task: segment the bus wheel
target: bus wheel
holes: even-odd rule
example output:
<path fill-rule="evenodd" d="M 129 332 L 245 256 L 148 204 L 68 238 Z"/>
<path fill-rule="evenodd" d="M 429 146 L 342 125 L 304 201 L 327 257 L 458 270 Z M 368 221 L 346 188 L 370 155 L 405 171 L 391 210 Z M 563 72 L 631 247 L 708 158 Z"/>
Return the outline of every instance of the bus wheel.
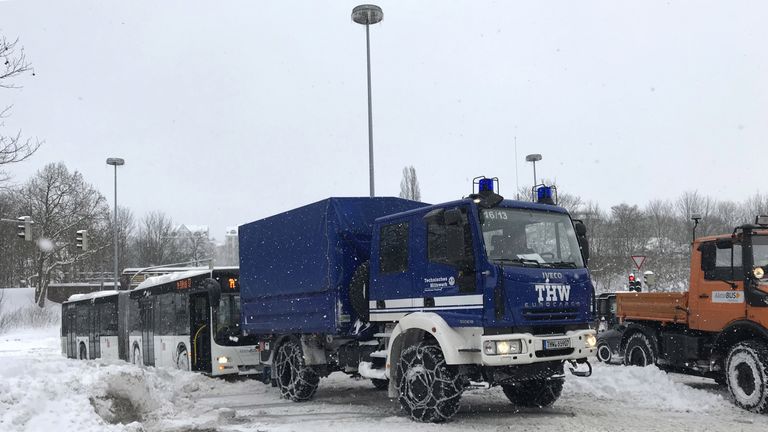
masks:
<path fill-rule="evenodd" d="M 319 381 L 319 377 L 316 371 L 311 367 L 305 366 L 302 350 L 300 344 L 294 340 L 289 340 L 280 345 L 276 354 L 274 368 L 275 366 L 277 377 L 277 385 L 280 390 L 281 397 L 297 402 L 306 401 L 312 398 L 317 388 Z"/>
<path fill-rule="evenodd" d="M 551 406 L 557 401 L 561 394 L 563 389 L 564 379 L 560 378 L 551 378 L 553 379 L 534 380 L 524 381 L 511 385 L 502 385 L 503 392 L 514 405 L 522 407 L 537 407 L 542 408 Z"/>
<path fill-rule="evenodd" d="M 184 344 L 180 344 L 177 355 L 176 362 L 176 368 L 180 370 L 188 371 L 190 370 L 189 365 L 189 357 L 188 352 Z"/>
<path fill-rule="evenodd" d="M 135 344 L 133 351 L 133 364 L 139 366 L 143 365 L 143 360 L 140 349 L 137 344 L 136 346 Z"/>
<path fill-rule="evenodd" d="M 726 377 L 729 391 L 734 399 L 737 406 L 758 413 L 768 413 L 768 346 L 763 341 L 749 340 L 735 345 L 729 352 L 726 362 Z"/>
<path fill-rule="evenodd" d="M 79 359 L 84 360 L 88 359 L 87 358 L 87 349 L 84 343 L 82 341 L 79 345 Z"/>
<path fill-rule="evenodd" d="M 642 332 L 638 332 L 631 335 L 627 341 L 623 357 L 624 365 L 629 366 L 638 366 L 643 367 L 653 365 L 655 365 L 657 357 L 652 340 Z"/>
<path fill-rule="evenodd" d="M 448 420 L 454 416 L 459 408 L 461 396 L 464 388 L 460 376 L 453 367 L 447 365 L 443 354 L 440 348 L 435 342 L 423 341 L 416 345 L 410 346 L 403 350 L 398 365 L 398 376 L 399 400 L 404 411 L 415 421 L 439 423 Z"/>

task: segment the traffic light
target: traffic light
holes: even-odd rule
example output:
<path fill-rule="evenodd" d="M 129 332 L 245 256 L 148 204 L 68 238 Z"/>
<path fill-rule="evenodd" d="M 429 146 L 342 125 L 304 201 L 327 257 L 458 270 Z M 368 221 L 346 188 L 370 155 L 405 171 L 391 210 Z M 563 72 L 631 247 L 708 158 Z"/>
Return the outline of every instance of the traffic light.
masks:
<path fill-rule="evenodd" d="M 17 218 L 19 222 L 17 235 L 27 241 L 32 241 L 31 224 L 31 217 L 27 216 L 23 216 Z"/>
<path fill-rule="evenodd" d="M 630 273 L 628 279 L 629 280 L 628 289 L 630 291 L 635 291 L 640 292 L 642 288 L 642 282 L 636 278 L 634 274 Z"/>
<path fill-rule="evenodd" d="M 88 250 L 88 231 L 86 230 L 78 230 L 76 233 L 76 247 L 81 250 L 84 251 Z"/>

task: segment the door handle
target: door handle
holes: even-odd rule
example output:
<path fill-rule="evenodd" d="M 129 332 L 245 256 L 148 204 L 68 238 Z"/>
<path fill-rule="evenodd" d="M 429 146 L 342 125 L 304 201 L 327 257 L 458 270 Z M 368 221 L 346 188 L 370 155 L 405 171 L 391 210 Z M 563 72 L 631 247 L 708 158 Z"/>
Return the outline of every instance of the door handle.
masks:
<path fill-rule="evenodd" d="M 701 294 L 700 293 L 699 298 L 706 299 L 704 298 L 708 298 L 711 297 L 707 294 Z"/>

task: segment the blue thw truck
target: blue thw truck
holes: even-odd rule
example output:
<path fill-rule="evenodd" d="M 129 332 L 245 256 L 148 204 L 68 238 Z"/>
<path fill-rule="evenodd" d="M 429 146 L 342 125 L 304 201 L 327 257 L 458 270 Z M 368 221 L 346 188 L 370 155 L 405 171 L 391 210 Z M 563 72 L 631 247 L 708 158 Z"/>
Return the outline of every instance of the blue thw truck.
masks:
<path fill-rule="evenodd" d="M 239 231 L 242 332 L 257 337 L 266 375 L 285 398 L 300 402 L 312 398 L 321 378 L 336 370 L 367 379 L 399 400 L 406 413 L 416 421 L 441 422 L 451 418 L 457 411 L 463 390 L 500 385 L 511 402 L 519 406 L 550 406 L 560 397 L 567 362 L 572 373 L 586 377 L 592 372 L 587 359 L 595 353 L 596 337 L 589 325 L 592 320 L 594 289 L 586 264 L 588 249 L 585 226 L 554 204 L 546 189 L 540 202 L 507 201 L 493 190 L 497 182 L 482 178 L 477 192 L 461 200 L 434 205 L 397 198 L 331 198 L 240 226 Z"/>

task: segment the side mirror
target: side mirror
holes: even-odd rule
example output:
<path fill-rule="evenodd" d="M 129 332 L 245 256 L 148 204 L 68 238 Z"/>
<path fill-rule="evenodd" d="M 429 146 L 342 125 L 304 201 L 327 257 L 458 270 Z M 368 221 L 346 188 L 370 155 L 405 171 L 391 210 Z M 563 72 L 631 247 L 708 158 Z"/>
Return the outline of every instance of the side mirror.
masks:
<path fill-rule="evenodd" d="M 577 240 L 583 256 L 585 266 L 588 265 L 590 254 L 589 243 L 586 235 L 587 229 L 583 222 L 579 220 L 574 220 L 574 229 L 577 236 Z"/>
<path fill-rule="evenodd" d="M 203 285 L 205 289 L 208 293 L 209 299 L 211 303 L 211 306 L 218 305 L 220 301 L 221 293 L 221 288 L 219 283 L 215 279 L 211 278 L 204 279 Z"/>
<path fill-rule="evenodd" d="M 574 228 L 577 235 L 577 236 L 582 237 L 586 236 L 587 232 L 587 228 L 583 222 L 579 220 L 575 220 L 574 223 Z"/>

